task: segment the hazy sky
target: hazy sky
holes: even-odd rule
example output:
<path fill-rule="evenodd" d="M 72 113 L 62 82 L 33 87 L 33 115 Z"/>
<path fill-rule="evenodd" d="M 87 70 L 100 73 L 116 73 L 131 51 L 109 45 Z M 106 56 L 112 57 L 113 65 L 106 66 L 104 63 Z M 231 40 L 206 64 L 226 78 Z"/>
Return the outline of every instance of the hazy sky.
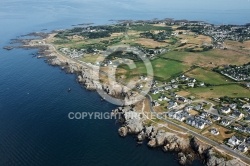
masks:
<path fill-rule="evenodd" d="M 47 17 L 49 20 L 54 21 L 59 19 L 70 18 L 74 15 L 76 19 L 80 19 L 82 17 L 86 18 L 91 21 L 97 19 L 101 20 L 116 19 L 127 19 L 160 18 L 192 19 L 198 20 L 211 21 L 217 20 L 218 23 L 239 22 L 250 22 L 250 0 L 43 0 L 39 1 L 27 0 L 0 0 L 0 18 L 2 19 L 19 18 L 27 18 L 27 13 L 28 12 L 33 13 L 28 16 L 31 19 L 42 17 Z"/>

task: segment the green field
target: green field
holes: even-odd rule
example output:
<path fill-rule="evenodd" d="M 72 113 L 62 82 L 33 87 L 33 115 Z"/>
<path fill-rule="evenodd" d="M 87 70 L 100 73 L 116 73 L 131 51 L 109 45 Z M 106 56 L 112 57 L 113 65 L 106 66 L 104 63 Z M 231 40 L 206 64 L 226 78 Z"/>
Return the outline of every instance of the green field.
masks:
<path fill-rule="evenodd" d="M 223 84 L 229 83 L 225 80 L 227 80 L 225 77 L 215 72 L 207 70 L 201 68 L 197 68 L 185 74 L 188 76 L 196 79 L 203 82 L 214 85 Z"/>
<path fill-rule="evenodd" d="M 159 58 L 157 59 L 151 61 L 151 62 L 155 79 L 156 79 L 160 81 L 165 81 L 170 79 L 171 77 L 176 76 L 180 74 L 184 71 L 188 69 L 188 66 L 186 66 L 179 62 L 168 60 Z M 146 75 L 147 73 L 147 71 L 144 64 L 141 62 L 136 62 L 136 69 L 129 69 L 129 68 L 126 64 L 118 67 L 126 70 L 126 77 L 129 78 L 133 76 Z"/>
<path fill-rule="evenodd" d="M 160 80 L 167 80 L 172 77 L 182 73 L 184 71 L 188 69 L 188 66 L 186 66 L 183 64 L 179 62 L 168 60 L 159 58 L 152 61 L 152 65 L 154 70 L 154 76 Z"/>
<path fill-rule="evenodd" d="M 170 31 L 173 29 L 170 27 L 166 27 L 156 26 L 148 24 L 143 25 L 141 24 L 137 25 L 132 25 L 130 28 L 130 30 L 141 31 L 146 31 L 159 30 L 163 30 Z"/>
<path fill-rule="evenodd" d="M 170 52 L 169 52 L 165 54 L 161 55 L 161 57 L 166 58 L 168 58 L 176 60 L 182 61 L 184 57 L 190 54 L 189 52 L 177 51 L 172 51 Z"/>
<path fill-rule="evenodd" d="M 250 97 L 250 90 L 246 89 L 247 88 L 242 87 L 239 85 L 232 84 L 232 85 L 217 86 L 204 88 L 193 88 L 186 90 L 189 92 L 193 95 L 204 98 L 214 98 L 226 96 L 231 97 Z"/>

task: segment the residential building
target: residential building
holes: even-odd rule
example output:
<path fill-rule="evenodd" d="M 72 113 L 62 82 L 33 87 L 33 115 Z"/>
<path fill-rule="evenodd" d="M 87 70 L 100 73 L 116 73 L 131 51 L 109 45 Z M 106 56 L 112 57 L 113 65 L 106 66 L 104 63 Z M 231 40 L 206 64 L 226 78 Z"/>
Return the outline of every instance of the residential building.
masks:
<path fill-rule="evenodd" d="M 243 141 L 235 136 L 233 136 L 228 140 L 228 144 L 231 146 L 235 146 L 240 145 Z"/>
<path fill-rule="evenodd" d="M 231 112 L 231 111 L 230 107 L 222 107 L 221 110 L 222 113 L 227 114 Z"/>

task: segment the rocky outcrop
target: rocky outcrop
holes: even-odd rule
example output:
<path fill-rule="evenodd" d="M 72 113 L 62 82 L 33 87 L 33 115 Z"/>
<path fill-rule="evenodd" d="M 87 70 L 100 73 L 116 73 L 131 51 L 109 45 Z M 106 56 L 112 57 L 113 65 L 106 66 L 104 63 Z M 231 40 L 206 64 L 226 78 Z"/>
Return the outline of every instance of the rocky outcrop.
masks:
<path fill-rule="evenodd" d="M 144 132 L 142 132 L 144 128 L 142 122 L 142 118 L 141 120 L 140 114 L 137 113 L 132 107 L 128 106 L 124 107 L 120 107 L 117 109 L 113 111 L 113 115 L 119 115 L 119 120 L 122 124 L 122 128 L 121 126 L 118 130 L 120 136 L 125 136 L 128 134 L 138 134 L 141 136 L 138 136 L 138 140 L 142 141 L 142 140 L 144 137 Z"/>
<path fill-rule="evenodd" d="M 247 165 L 241 162 L 236 159 L 228 160 L 224 160 L 226 159 L 222 157 L 218 157 L 218 155 L 216 155 L 216 153 L 212 150 L 214 149 L 209 149 L 206 153 L 205 155 L 206 159 L 206 165 L 209 166 L 235 166 L 235 165 L 240 166 L 245 166 Z"/>
<path fill-rule="evenodd" d="M 118 130 L 118 132 L 121 137 L 125 137 L 129 134 L 135 134 L 137 139 L 138 143 L 142 143 L 146 138 L 148 141 L 147 145 L 150 147 L 162 147 L 163 151 L 173 151 L 178 152 L 178 159 L 180 164 L 184 165 L 193 160 L 197 153 L 201 158 L 204 158 L 207 166 L 215 166 L 213 165 L 224 166 L 237 165 L 241 166 L 245 165 L 235 159 L 228 161 L 221 157 L 221 158 L 216 155 L 211 147 L 205 144 L 200 142 L 198 139 L 194 138 L 190 140 L 180 137 L 175 134 L 160 130 L 155 127 L 151 126 L 143 126 L 143 120 L 137 112 L 130 105 L 125 107 L 120 107 L 112 112 L 113 116 L 119 116 L 119 120 L 122 125 Z M 114 96 L 124 97 L 125 101 L 133 100 L 137 93 L 129 91 L 114 83 L 110 84 L 112 85 L 102 83 L 101 85 L 97 80 L 99 73 L 85 66 L 85 67 L 74 62 L 53 54 L 48 46 L 35 46 L 29 45 L 30 40 L 23 40 L 22 43 L 28 48 L 39 48 L 39 54 L 43 54 L 47 59 L 48 63 L 54 66 L 61 66 L 61 68 L 69 73 L 73 73 L 77 74 L 77 81 L 89 90 L 103 89 L 107 94 Z M 7 50 L 12 48 L 5 47 Z"/>
<path fill-rule="evenodd" d="M 199 155 L 203 155 L 207 150 L 211 148 L 211 147 L 206 144 L 203 143 L 198 140 L 198 139 L 194 137 L 190 140 L 190 144 L 193 149 L 197 152 L 198 152 Z"/>
<path fill-rule="evenodd" d="M 128 131 L 126 127 L 120 127 L 118 130 L 119 135 L 122 137 L 126 137 L 128 133 Z"/>
<path fill-rule="evenodd" d="M 185 165 L 187 163 L 187 159 L 186 155 L 182 152 L 178 153 L 178 158 L 179 162 L 181 165 Z"/>

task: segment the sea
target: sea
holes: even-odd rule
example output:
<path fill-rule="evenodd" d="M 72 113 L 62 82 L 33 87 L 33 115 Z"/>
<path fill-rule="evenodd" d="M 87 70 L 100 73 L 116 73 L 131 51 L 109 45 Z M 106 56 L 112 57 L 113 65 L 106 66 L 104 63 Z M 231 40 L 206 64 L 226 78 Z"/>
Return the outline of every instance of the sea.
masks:
<path fill-rule="evenodd" d="M 76 75 L 67 74 L 58 67 L 49 66 L 43 59 L 38 59 L 33 57 L 37 50 L 14 49 L 10 51 L 1 48 L 9 44 L 11 40 L 31 32 L 36 32 L 56 30 L 70 28 L 74 25 L 85 23 L 93 23 L 97 25 L 115 23 L 110 20 L 122 20 L 127 19 L 136 20 L 161 19 L 166 18 L 183 19 L 204 21 L 216 24 L 244 24 L 250 22 L 250 0 L 212 0 L 208 1 L 192 0 L 107 0 L 45 0 L 41 1 L 27 0 L 0 0 L 0 7 L 0 166 L 114 166 L 118 165 L 125 166 L 178 166 L 176 153 L 165 153 L 160 149 L 151 149 L 144 145 L 138 146 L 133 136 L 122 138 L 118 136 L 117 130 L 119 126 L 115 120 L 93 120 L 89 119 L 79 120 L 71 120 L 67 117 L 69 112 L 109 112 L 117 106 L 101 100 L 100 96 L 95 92 L 87 91 L 76 82 Z M 191 165 L 204 165 L 199 161 L 194 161 Z"/>

